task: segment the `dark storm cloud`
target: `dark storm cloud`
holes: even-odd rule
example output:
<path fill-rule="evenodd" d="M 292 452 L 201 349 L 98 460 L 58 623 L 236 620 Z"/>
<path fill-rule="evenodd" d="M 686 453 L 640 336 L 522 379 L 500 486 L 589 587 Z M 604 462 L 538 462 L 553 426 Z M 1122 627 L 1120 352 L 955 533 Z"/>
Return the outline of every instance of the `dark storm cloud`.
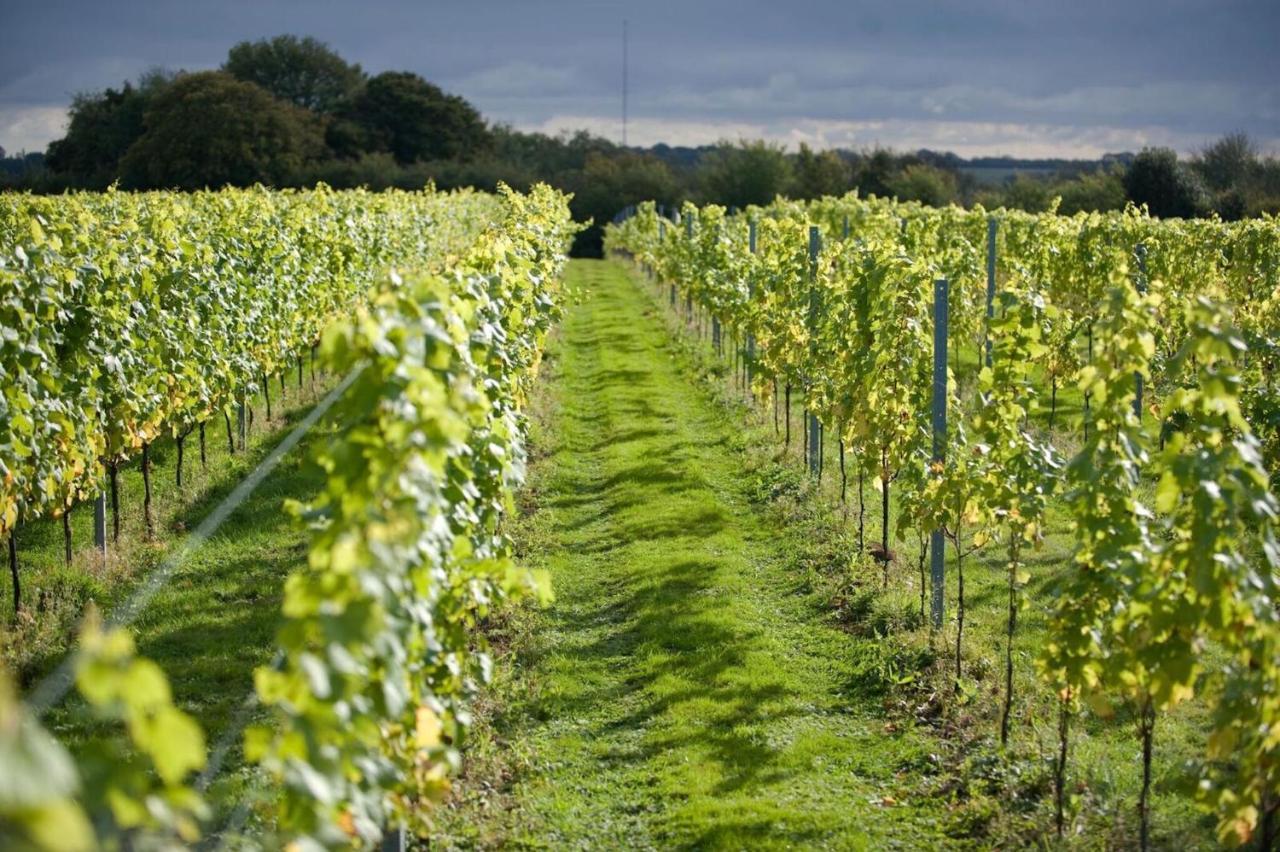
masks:
<path fill-rule="evenodd" d="M 688 141 L 745 133 L 831 144 L 880 142 L 966 149 L 1097 151 L 1157 142 L 1188 148 L 1228 130 L 1245 129 L 1271 148 L 1280 143 L 1280 53 L 1275 46 L 1280 14 L 1278 0 L 1064 0 L 1052 3 L 1023 0 L 820 2 L 536 2 L 243 2 L 51 2 L 16 4 L 7 0 L 0 33 L 0 144 L 16 147 L 4 134 L 18 120 L 47 134 L 73 92 L 118 84 L 152 66 L 193 69 L 217 66 L 233 42 L 285 32 L 315 35 L 370 71 L 409 68 L 471 99 L 491 118 L 549 130 L 577 124 L 616 133 L 619 109 L 621 19 L 630 20 L 633 139 Z"/>

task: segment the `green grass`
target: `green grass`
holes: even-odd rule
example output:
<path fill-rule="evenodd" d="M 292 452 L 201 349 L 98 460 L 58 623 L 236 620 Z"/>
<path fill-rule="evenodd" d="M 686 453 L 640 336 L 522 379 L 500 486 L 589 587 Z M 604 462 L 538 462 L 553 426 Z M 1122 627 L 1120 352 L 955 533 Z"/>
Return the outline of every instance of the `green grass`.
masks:
<path fill-rule="evenodd" d="M 535 459 L 518 536 L 524 556 L 550 570 L 557 602 L 542 611 L 520 610 L 491 629 L 502 654 L 496 686 L 485 697 L 457 793 L 440 814 L 440 847 L 929 848 L 1053 845 L 1049 759 L 1057 745 L 1053 697 L 1036 679 L 1032 661 L 1044 640 L 1049 584 L 1067 567 L 1071 546 L 1065 519 L 1055 510 L 1045 548 L 1030 559 L 1034 576 L 1018 633 L 1014 740 L 1007 756 L 996 745 L 1004 647 L 1005 573 L 997 552 L 982 553 L 967 562 L 966 676 L 961 694 L 952 692 L 950 653 L 953 625 L 935 636 L 920 624 L 917 569 L 908 543 L 883 592 L 878 570 L 857 557 L 852 525 L 838 506 L 837 449 L 826 446 L 824 482 L 818 488 L 801 472 L 799 403 L 793 405 L 793 440 L 788 452 L 774 435 L 773 408 L 745 406 L 727 361 L 714 355 L 707 342 L 682 335 L 665 296 L 618 263 L 574 261 L 568 279 L 581 294 L 548 352 L 548 372 L 535 413 Z M 1074 727 L 1072 745 L 1072 849 L 1135 846 L 1139 755 L 1134 729 L 1122 708 L 1111 720 L 1089 716 Z M 1206 708 L 1195 703 L 1158 723 L 1153 812 L 1157 847 L 1212 848 L 1212 823 L 1194 809 L 1184 762 L 1200 754 Z M 879 495 L 867 484 L 867 541 L 879 539 Z M 1059 397 L 1067 411 L 1077 407 L 1070 391 Z"/>
<path fill-rule="evenodd" d="M 472 754 L 502 781 L 496 786 L 475 768 L 454 808 L 444 813 L 446 845 L 742 848 L 746 846 L 828 845 L 843 848 L 914 847 L 939 837 L 942 803 L 911 799 L 900 780 L 904 768 L 928 763 L 929 740 L 909 727 L 888 732 L 879 709 L 881 686 L 835 620 L 815 608 L 792 561 L 800 541 L 752 506 L 753 484 L 743 473 L 743 438 L 725 411 L 689 380 L 689 361 L 671 348 L 667 331 L 646 297 L 616 264 L 573 262 L 568 278 L 585 296 L 571 311 L 549 356 L 550 386 L 533 486 L 537 511 L 526 523 L 524 547 L 552 573 L 557 603 L 513 630 L 517 651 L 503 686 L 501 712 Z"/>

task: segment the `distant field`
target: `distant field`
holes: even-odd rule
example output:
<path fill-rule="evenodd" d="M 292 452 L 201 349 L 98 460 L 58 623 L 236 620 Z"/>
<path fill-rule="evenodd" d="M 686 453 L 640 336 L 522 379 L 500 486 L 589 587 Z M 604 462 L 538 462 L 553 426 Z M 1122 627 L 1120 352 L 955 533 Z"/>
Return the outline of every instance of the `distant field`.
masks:
<path fill-rule="evenodd" d="M 999 167 L 961 166 L 957 169 L 961 174 L 971 177 L 979 183 L 986 185 L 999 185 L 1012 180 L 1019 174 L 1041 178 L 1050 177 L 1056 173 L 1056 169 L 1050 168 L 1020 167 Z"/>

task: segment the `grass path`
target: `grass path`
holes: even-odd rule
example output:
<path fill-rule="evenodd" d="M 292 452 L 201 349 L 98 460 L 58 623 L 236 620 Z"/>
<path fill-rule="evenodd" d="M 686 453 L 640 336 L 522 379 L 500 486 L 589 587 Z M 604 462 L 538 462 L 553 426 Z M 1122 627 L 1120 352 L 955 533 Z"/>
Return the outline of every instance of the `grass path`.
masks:
<path fill-rule="evenodd" d="M 505 781 L 470 779 L 444 821 L 444 846 L 532 845 L 556 848 L 745 847 L 920 848 L 938 843 L 938 804 L 901 802 L 899 774 L 928 760 L 926 739 L 888 730 L 873 698 L 860 694 L 849 638 L 808 603 L 786 561 L 794 543 L 750 503 L 731 419 L 693 384 L 650 300 L 619 264 L 574 260 L 567 275 L 584 298 L 570 310 L 550 355 L 550 401 L 533 476 L 537 511 L 529 523 L 535 559 L 549 569 L 557 597 L 553 606 L 529 616 L 490 736 L 493 750 L 508 753 Z"/>

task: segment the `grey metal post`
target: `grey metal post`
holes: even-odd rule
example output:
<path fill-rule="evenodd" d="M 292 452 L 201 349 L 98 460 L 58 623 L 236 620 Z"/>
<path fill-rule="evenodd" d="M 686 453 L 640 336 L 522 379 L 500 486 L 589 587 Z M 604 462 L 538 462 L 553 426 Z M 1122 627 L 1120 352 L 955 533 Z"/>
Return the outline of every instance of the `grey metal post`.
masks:
<path fill-rule="evenodd" d="M 104 557 L 106 553 L 106 495 L 104 487 L 95 498 L 93 511 L 94 529 L 94 545 Z"/>
<path fill-rule="evenodd" d="M 693 307 L 691 289 L 686 289 L 686 317 L 691 324 L 693 320 Z M 693 239 L 693 234 L 694 226 L 693 217 L 691 214 L 686 216 L 685 220 L 686 230 L 686 237 L 691 243 Z M 685 282 L 687 288 L 688 282 Z"/>
<path fill-rule="evenodd" d="M 407 848 L 407 839 L 405 830 L 403 826 L 384 831 L 380 846 L 380 852 L 406 852 Z"/>
<path fill-rule="evenodd" d="M 996 285 L 996 253 L 997 219 L 993 216 L 988 218 L 987 239 L 987 283 L 986 306 L 987 326 L 984 343 L 985 353 L 985 365 L 990 368 L 992 362 L 990 331 L 990 323 L 994 315 L 994 301 Z"/>
<path fill-rule="evenodd" d="M 815 348 L 814 336 L 817 330 L 818 298 L 816 279 L 817 260 L 820 249 L 820 234 L 817 226 L 809 226 L 809 260 L 810 264 L 809 287 L 809 301 L 808 326 L 810 334 L 810 356 L 812 361 Z M 808 466 L 810 475 L 818 475 L 820 454 L 819 444 L 820 438 L 820 426 L 817 416 L 807 411 L 809 438 L 808 446 L 809 452 Z"/>
<path fill-rule="evenodd" d="M 755 354 L 755 342 L 753 333 L 748 332 L 746 344 L 747 352 L 747 377 L 748 391 L 749 395 L 753 376 L 753 370 Z M 750 220 L 748 231 L 748 249 L 751 254 L 755 254 L 757 250 L 757 224 L 755 220 Z M 749 301 L 753 302 L 755 297 L 754 280 L 749 282 Z"/>
<path fill-rule="evenodd" d="M 944 277 L 935 281 L 933 395 L 932 408 L 933 460 L 940 463 L 944 461 L 946 436 L 948 309 L 948 281 Z M 942 628 L 944 618 L 945 542 L 941 529 L 932 531 L 931 541 L 932 624 L 936 628 Z"/>
<path fill-rule="evenodd" d="M 1146 264 L 1147 250 L 1145 245 L 1140 244 L 1135 247 L 1135 253 L 1139 274 L 1137 281 L 1138 293 L 1145 294 L 1147 290 L 1147 268 Z M 1144 386 L 1142 374 L 1135 374 L 1136 386 L 1136 393 L 1134 403 L 1134 415 L 1141 423 Z"/>
<path fill-rule="evenodd" d="M 241 446 L 241 450 L 247 448 L 247 428 L 246 405 L 243 394 L 238 406 L 237 415 L 238 433 Z"/>

